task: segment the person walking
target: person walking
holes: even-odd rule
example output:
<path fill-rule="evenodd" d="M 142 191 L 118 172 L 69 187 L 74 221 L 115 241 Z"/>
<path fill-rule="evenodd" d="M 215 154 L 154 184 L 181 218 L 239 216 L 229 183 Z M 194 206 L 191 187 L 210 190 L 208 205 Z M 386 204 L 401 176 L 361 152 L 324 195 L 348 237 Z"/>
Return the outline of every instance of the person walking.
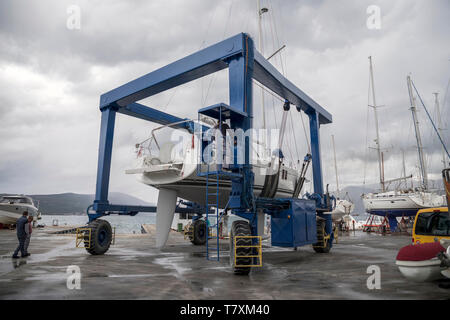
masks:
<path fill-rule="evenodd" d="M 28 251 L 28 249 L 30 242 L 32 230 L 33 217 L 31 216 L 28 217 L 28 221 L 25 225 L 25 229 L 26 237 L 24 245 L 24 250 L 26 254 L 25 256 L 29 256 L 31 255 Z"/>
<path fill-rule="evenodd" d="M 24 247 L 25 242 L 26 238 L 25 225 L 28 221 L 27 217 L 29 212 L 25 211 L 22 216 L 17 220 L 16 225 L 17 236 L 19 241 L 19 245 L 18 246 L 14 252 L 12 258 L 16 259 L 20 257 L 18 255 L 19 249 L 21 252 L 21 256 L 23 257 L 27 257 Z"/>

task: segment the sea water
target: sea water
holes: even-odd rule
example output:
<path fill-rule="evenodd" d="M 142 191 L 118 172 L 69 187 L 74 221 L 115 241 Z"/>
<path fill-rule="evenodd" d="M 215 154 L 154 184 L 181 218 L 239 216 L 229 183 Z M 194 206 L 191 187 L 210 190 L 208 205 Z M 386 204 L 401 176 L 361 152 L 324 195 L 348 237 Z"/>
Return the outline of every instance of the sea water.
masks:
<path fill-rule="evenodd" d="M 156 224 L 156 213 L 140 213 L 134 216 L 122 215 L 115 215 L 105 216 L 101 218 L 108 221 L 115 229 L 117 234 L 137 234 L 141 233 L 141 228 L 142 224 Z M 40 220 L 37 221 L 39 225 L 49 226 L 56 225 L 62 227 L 67 226 L 68 228 L 73 227 L 85 226 L 88 222 L 88 218 L 87 215 L 77 215 L 63 214 L 59 215 L 56 214 L 52 215 L 42 215 Z M 233 221 L 243 219 L 233 215 L 230 215 L 228 222 L 228 230 L 231 230 L 231 225 Z M 209 218 L 210 222 L 210 226 L 215 227 L 215 218 L 210 216 Z"/>
<path fill-rule="evenodd" d="M 101 219 L 107 220 L 111 225 L 111 226 L 116 228 L 116 233 L 121 234 L 131 234 L 135 233 L 137 234 L 141 233 L 141 224 L 155 224 L 156 218 L 156 213 L 140 213 L 134 216 L 116 215 L 105 216 Z M 87 215 L 42 215 L 42 219 L 38 221 L 38 224 L 47 226 L 51 226 L 55 224 L 62 227 L 64 226 L 71 227 L 83 226 L 88 223 L 88 219 Z"/>

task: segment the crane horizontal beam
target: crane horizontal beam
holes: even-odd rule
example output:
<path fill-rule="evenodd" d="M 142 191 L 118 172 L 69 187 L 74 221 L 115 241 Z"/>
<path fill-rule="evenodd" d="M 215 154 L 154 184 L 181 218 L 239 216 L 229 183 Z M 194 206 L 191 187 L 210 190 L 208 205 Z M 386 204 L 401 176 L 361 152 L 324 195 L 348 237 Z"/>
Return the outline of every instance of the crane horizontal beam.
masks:
<path fill-rule="evenodd" d="M 183 58 L 125 84 L 100 96 L 100 109 L 110 106 L 129 109 L 135 102 L 167 90 L 227 68 L 230 60 L 243 55 L 245 46 L 245 34 L 241 33 Z M 305 93 L 286 78 L 266 59 L 254 49 L 254 62 L 253 78 L 272 91 L 309 114 L 318 113 L 320 124 L 332 123 L 332 115 Z M 130 110 L 118 110 L 118 112 L 132 115 Z"/>
<path fill-rule="evenodd" d="M 269 62 L 259 52 L 255 51 L 254 79 L 281 97 L 287 100 L 309 114 L 316 112 L 319 114 L 319 118 L 320 124 L 332 123 L 332 115 L 300 89 L 285 77 Z"/>

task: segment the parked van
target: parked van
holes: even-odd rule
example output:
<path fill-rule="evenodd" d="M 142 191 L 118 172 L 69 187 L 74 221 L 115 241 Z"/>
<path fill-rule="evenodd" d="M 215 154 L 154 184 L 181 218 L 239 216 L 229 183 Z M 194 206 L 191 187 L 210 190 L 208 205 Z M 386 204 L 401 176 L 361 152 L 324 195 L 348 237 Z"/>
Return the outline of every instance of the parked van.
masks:
<path fill-rule="evenodd" d="M 425 243 L 430 243 L 444 239 L 450 239 L 450 221 L 449 212 L 447 207 L 441 207 L 439 208 L 431 208 L 423 209 L 419 210 L 416 215 L 412 233 L 412 241 L 414 244 Z"/>

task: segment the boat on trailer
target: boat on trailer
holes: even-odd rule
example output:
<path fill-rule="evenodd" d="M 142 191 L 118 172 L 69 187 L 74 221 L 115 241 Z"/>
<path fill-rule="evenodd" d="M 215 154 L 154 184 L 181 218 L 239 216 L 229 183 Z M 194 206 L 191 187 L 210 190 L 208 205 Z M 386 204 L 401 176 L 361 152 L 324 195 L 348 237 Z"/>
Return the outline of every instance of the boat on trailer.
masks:
<path fill-rule="evenodd" d="M 214 140 L 211 144 L 211 158 L 209 164 L 200 161 L 201 142 L 195 133 L 179 127 L 179 123 L 174 123 L 154 128 L 150 137 L 136 145 L 136 160 L 133 168 L 125 171 L 126 174 L 136 174 L 140 182 L 159 189 L 159 193 L 157 205 L 157 231 L 166 229 L 173 225 L 173 218 L 178 197 L 193 202 L 202 206 L 206 205 L 207 184 L 206 177 L 198 174 L 198 172 L 215 171 L 220 166 L 222 170 L 226 170 L 227 163 L 233 162 L 229 158 L 221 159 L 221 153 Z M 251 154 L 253 161 L 252 169 L 255 177 L 254 188 L 255 197 L 262 196 L 273 198 L 299 198 L 301 186 L 305 180 L 302 174 L 306 171 L 300 170 L 292 166 L 284 164 L 283 157 L 273 156 L 265 144 L 253 139 Z M 226 209 L 231 189 L 231 177 L 221 175 L 217 187 L 218 198 L 217 208 Z M 167 234 L 162 232 L 159 238 L 157 233 L 157 246 L 163 246 L 167 239 Z M 226 137 L 223 144 L 224 151 L 231 149 L 226 143 Z M 184 122 L 195 122 L 192 120 L 186 120 Z M 207 129 L 214 129 L 214 127 L 207 127 Z M 230 152 L 223 153 L 228 156 Z"/>
<path fill-rule="evenodd" d="M 206 177 L 197 175 L 198 169 L 203 172 L 207 170 L 214 171 L 218 165 L 216 147 L 212 147 L 212 160 L 210 164 L 199 164 L 199 141 L 194 133 L 190 133 L 185 129 L 173 128 L 173 125 L 165 125 L 154 129 L 150 138 L 136 145 L 136 162 L 133 169 L 126 170 L 126 174 L 138 174 L 140 182 L 158 189 L 162 188 L 175 191 L 179 197 L 205 206 Z M 301 172 L 296 168 L 285 164 L 281 161 L 276 190 L 275 197 L 280 198 L 293 198 L 295 187 Z M 265 178 L 271 166 L 272 157 L 263 157 L 263 152 L 258 152 L 263 148 L 255 140 L 252 155 L 254 160 L 253 169 L 255 177 L 254 192 L 256 197 L 262 193 L 265 182 Z M 231 178 L 220 177 L 219 188 L 219 208 L 225 208 L 231 189 Z M 182 138 L 175 141 L 171 139 L 164 140 L 165 133 L 160 137 L 155 133 L 164 129 L 170 129 L 173 137 Z M 276 169 L 273 174 L 277 174 Z"/>

